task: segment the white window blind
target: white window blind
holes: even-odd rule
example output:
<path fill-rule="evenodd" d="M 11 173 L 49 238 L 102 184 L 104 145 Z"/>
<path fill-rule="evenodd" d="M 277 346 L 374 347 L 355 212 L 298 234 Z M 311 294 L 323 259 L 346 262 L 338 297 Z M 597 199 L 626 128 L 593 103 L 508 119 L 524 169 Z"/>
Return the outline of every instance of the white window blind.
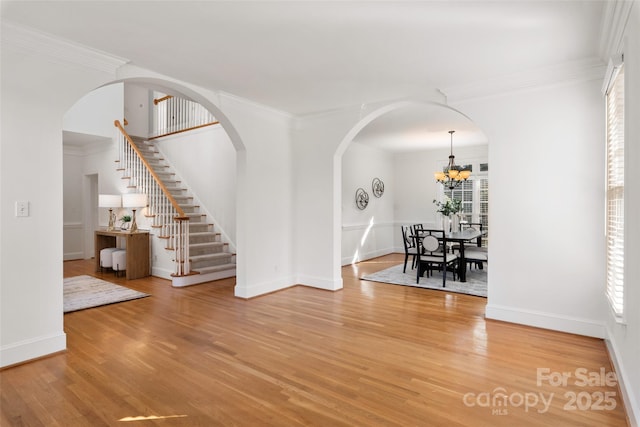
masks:
<path fill-rule="evenodd" d="M 606 247 L 607 277 L 606 292 L 612 308 L 616 316 L 622 319 L 624 311 L 624 71 L 622 66 L 606 93 L 606 107 L 607 131 L 606 140 L 607 161 L 606 184 Z"/>
<path fill-rule="evenodd" d="M 452 190 L 444 189 L 444 195 L 452 199 L 462 200 L 462 219 L 466 221 L 475 223 L 480 222 L 483 226 L 483 230 L 488 232 L 488 204 L 489 182 L 487 176 L 479 174 L 462 183 L 456 188 Z M 485 235 L 483 239 L 483 246 L 488 246 L 488 239 Z"/>

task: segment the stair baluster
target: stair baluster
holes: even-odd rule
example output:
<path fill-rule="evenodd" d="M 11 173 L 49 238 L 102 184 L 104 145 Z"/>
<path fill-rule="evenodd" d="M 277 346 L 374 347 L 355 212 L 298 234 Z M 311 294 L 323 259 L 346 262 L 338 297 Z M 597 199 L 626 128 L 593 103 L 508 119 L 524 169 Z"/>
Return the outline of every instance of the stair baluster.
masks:
<path fill-rule="evenodd" d="M 171 193 L 146 160 L 140 150 L 126 132 L 118 120 L 113 123 L 118 129 L 116 136 L 119 147 L 118 151 L 120 155 L 120 168 L 124 168 L 123 177 L 130 177 L 130 186 L 134 185 L 142 192 L 148 195 L 150 211 L 159 213 L 153 219 L 153 225 L 159 228 L 161 236 L 168 237 L 167 245 L 174 250 L 174 276 L 185 276 L 190 274 L 189 249 L 189 219 L 178 204 Z"/>

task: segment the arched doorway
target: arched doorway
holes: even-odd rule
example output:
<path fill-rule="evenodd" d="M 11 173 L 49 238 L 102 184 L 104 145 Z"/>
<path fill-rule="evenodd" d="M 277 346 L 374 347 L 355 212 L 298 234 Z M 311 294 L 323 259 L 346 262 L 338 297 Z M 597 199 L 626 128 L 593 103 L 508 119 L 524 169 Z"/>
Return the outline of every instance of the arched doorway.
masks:
<path fill-rule="evenodd" d="M 465 220 L 485 223 L 488 216 L 488 142 L 485 134 L 470 118 L 460 111 L 438 102 L 415 102 L 407 101 L 392 104 L 379 108 L 361 119 L 344 138 L 336 151 L 336 158 L 340 158 L 340 186 L 341 193 L 335 204 L 342 219 L 338 233 L 340 240 L 341 266 L 395 252 L 404 253 L 400 226 L 420 223 L 432 228 L 441 228 L 441 220 L 432 202 L 448 196 L 463 200 Z M 456 138 L 453 150 L 458 164 L 469 165 L 473 171 L 472 178 L 453 193 L 434 180 L 433 173 L 446 165 L 450 151 L 449 134 L 450 129 L 456 130 Z M 355 189 L 367 191 L 369 204 L 363 209 L 355 204 Z M 374 197 L 371 184 L 374 179 L 384 181 L 385 193 L 380 197 Z"/>
<path fill-rule="evenodd" d="M 234 183 L 242 180 L 237 177 L 240 171 L 235 165 L 244 165 L 242 158 L 244 151 L 242 142 L 224 114 L 207 98 L 192 91 L 188 95 L 180 91 L 187 88 L 163 80 L 140 78 L 132 78 L 110 83 L 91 92 L 75 104 L 82 104 L 81 119 L 86 119 L 86 110 L 93 111 L 102 116 L 98 121 L 107 123 L 109 128 L 106 132 L 100 129 L 95 130 L 95 133 L 114 134 L 113 119 L 122 120 L 128 117 L 133 121 L 137 120 L 144 123 L 132 126 L 128 131 L 133 135 L 146 137 L 148 133 L 148 124 L 151 110 L 154 104 L 151 100 L 152 91 L 159 91 L 184 99 L 192 100 L 198 98 L 199 104 L 210 110 L 215 110 L 215 119 L 221 123 L 214 126 L 217 130 L 204 135 L 205 129 L 200 129 L 200 137 L 207 136 L 211 137 L 211 133 L 222 134 L 222 140 L 216 144 L 230 142 L 232 148 L 224 150 L 233 152 L 234 156 L 226 160 L 221 160 L 220 152 L 211 154 L 207 146 L 207 151 L 192 153 L 192 162 L 205 160 L 212 162 L 199 170 L 208 171 L 224 169 L 229 173 L 233 173 L 233 177 L 229 179 L 215 179 L 210 181 Z M 118 194 L 127 192 L 126 185 L 117 176 L 112 162 L 117 156 L 112 152 L 115 148 L 111 139 L 101 135 L 91 136 L 92 131 L 90 125 L 85 134 L 73 133 L 65 131 L 66 137 L 75 136 L 76 141 L 83 139 L 79 135 L 102 143 L 104 153 L 94 153 L 87 166 L 75 167 L 85 175 L 87 171 L 96 177 L 100 176 L 100 192 L 113 193 Z M 229 200 L 224 200 L 229 207 L 211 223 L 216 223 L 217 231 L 221 231 L 223 224 L 221 217 L 226 219 L 231 233 L 222 233 L 223 237 L 235 237 L 237 200 L 235 196 L 240 193 L 234 184 L 234 189 L 225 192 L 230 195 Z M 84 215 L 88 218 L 104 214 L 98 211 L 96 203 L 85 196 L 83 212 L 89 212 L 93 215 Z M 158 267 L 153 266 L 154 275 L 171 279 L 172 268 L 170 264 Z M 164 253 L 164 245 L 157 242 L 152 238 L 153 265 L 158 260 L 163 260 L 154 255 Z M 95 227 L 89 221 L 85 221 L 85 234 L 92 235 Z M 67 201 L 65 196 L 65 205 L 73 205 L 77 199 L 87 195 L 79 191 L 74 200 Z M 114 104 L 115 108 L 97 108 L 95 104 L 100 102 Z M 73 116 L 78 114 L 74 105 L 67 116 Z M 93 245 L 89 241 L 91 248 L 86 248 L 85 254 L 92 254 Z M 214 160 L 223 161 L 222 166 L 215 167 Z M 74 123 L 73 117 L 69 117 L 66 123 Z M 189 159 L 185 153 L 183 163 Z M 65 190 L 66 195 L 74 192 Z M 235 247 L 235 242 L 231 242 L 230 246 Z M 108 88 L 114 88 L 110 93 Z M 200 207 L 203 201 L 200 197 Z M 113 182 L 102 183 L 109 180 Z M 135 111 L 139 108 L 142 112 Z M 190 166 L 197 168 L 195 164 Z"/>

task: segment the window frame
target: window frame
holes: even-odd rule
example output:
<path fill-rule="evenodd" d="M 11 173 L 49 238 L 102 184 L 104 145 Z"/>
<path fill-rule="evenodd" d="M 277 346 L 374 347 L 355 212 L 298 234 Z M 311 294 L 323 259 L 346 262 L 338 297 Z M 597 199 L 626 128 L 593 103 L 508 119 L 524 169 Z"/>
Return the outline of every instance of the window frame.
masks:
<path fill-rule="evenodd" d="M 603 87 L 605 106 L 605 172 L 605 249 L 606 253 L 605 264 L 605 296 L 614 318 L 619 323 L 626 323 L 627 306 L 625 279 L 625 256 L 624 233 L 625 228 L 624 211 L 624 193 L 625 181 L 624 177 L 625 147 L 625 90 L 623 57 L 620 55 L 610 61 Z"/>
<path fill-rule="evenodd" d="M 489 173 L 488 160 L 484 159 L 485 160 L 479 160 L 460 162 L 467 167 L 471 167 L 472 173 L 469 179 L 473 184 L 471 206 L 472 204 L 471 221 L 477 223 L 482 221 L 481 202 L 481 195 L 482 191 L 481 180 L 486 180 L 487 184 L 487 192 L 489 192 Z M 452 198 L 455 191 L 460 191 L 460 186 L 453 190 L 450 190 L 444 186 L 440 185 L 439 196 L 441 202 L 446 197 Z M 483 246 L 488 246 L 489 217 L 488 206 L 487 207 L 486 222 L 483 222 L 483 230 L 488 233 L 482 238 Z M 480 164 L 486 165 L 487 169 L 481 172 Z M 462 183 L 460 185 L 462 186 L 466 183 Z M 487 197 L 487 205 L 488 203 L 488 195 Z"/>

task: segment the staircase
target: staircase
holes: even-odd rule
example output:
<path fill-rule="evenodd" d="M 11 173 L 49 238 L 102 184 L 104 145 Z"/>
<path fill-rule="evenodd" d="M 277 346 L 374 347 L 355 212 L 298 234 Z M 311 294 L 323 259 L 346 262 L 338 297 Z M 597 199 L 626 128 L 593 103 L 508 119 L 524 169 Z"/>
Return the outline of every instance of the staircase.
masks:
<path fill-rule="evenodd" d="M 122 127 L 117 125 L 123 135 L 119 142 L 122 146 L 118 170 L 123 172 L 123 178 L 129 180 L 129 187 L 139 192 L 148 194 L 149 202 L 147 217 L 152 218 L 151 233 L 164 242 L 164 247 L 170 253 L 176 266 L 172 279 L 172 285 L 176 287 L 191 285 L 236 276 L 235 254 L 229 251 L 229 244 L 223 241 L 221 233 L 217 232 L 214 225 L 194 202 L 194 198 L 181 182 L 179 177 L 171 169 L 160 153 L 155 142 L 136 137 L 128 136 Z M 177 212 L 169 206 L 169 201 L 178 205 Z M 161 183 L 153 182 L 158 179 Z M 135 147 L 129 147 L 132 143 Z"/>

